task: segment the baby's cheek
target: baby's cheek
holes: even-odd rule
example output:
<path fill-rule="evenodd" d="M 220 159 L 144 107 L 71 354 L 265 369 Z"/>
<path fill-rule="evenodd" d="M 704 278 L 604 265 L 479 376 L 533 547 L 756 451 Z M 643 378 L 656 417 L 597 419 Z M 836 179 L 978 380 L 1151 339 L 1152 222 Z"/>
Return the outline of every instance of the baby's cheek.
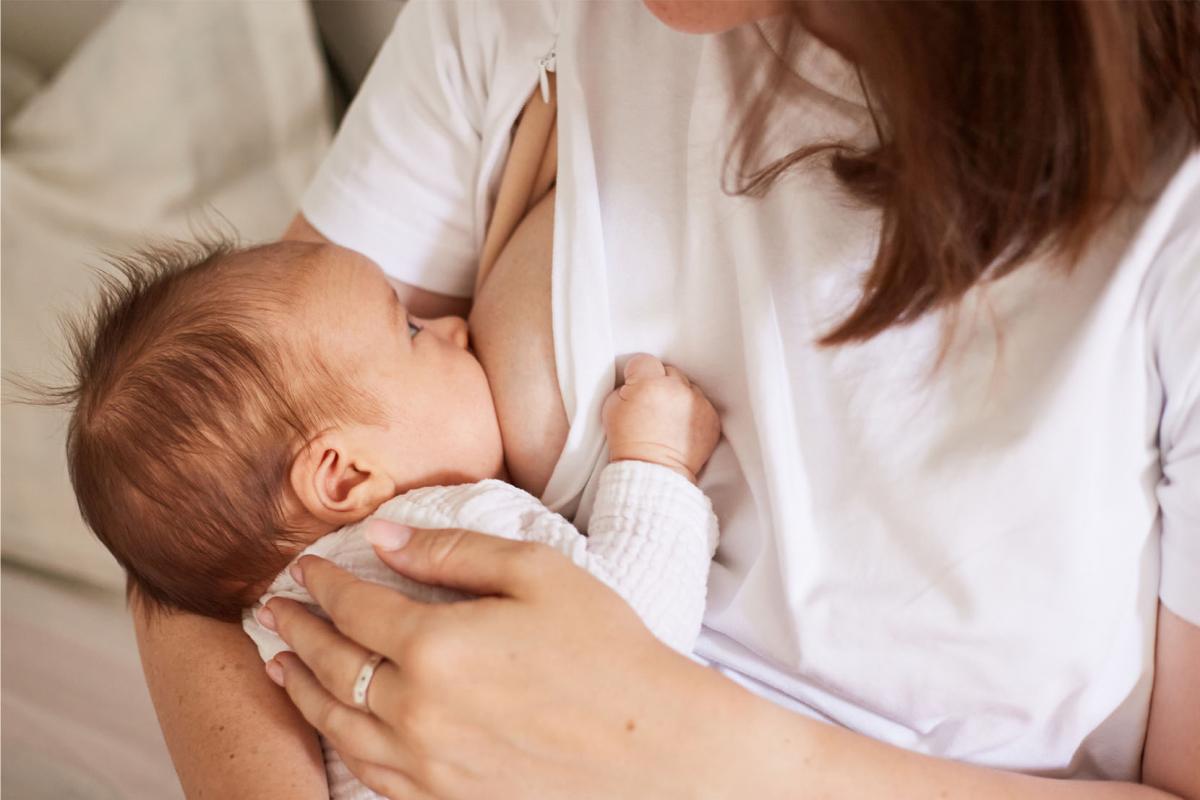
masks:
<path fill-rule="evenodd" d="M 474 465 L 489 471 L 491 462 L 502 460 L 502 447 L 499 423 L 490 389 L 486 381 L 477 381 L 464 387 L 456 399 L 459 423 L 458 438 L 462 453 L 470 453 Z"/>

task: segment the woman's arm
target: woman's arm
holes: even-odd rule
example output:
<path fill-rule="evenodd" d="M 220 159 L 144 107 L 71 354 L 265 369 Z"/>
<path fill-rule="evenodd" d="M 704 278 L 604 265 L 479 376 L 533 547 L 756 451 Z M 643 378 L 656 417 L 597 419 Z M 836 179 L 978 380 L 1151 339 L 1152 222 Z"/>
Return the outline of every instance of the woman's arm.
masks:
<path fill-rule="evenodd" d="M 1200 797 L 1200 628 L 1190 623 L 1160 604 L 1156 666 L 1148 729 L 1143 761 L 1143 783 L 1163 788 L 1189 800 Z"/>
<path fill-rule="evenodd" d="M 338 627 L 334 627 L 280 597 L 268 603 L 266 624 L 274 624 L 295 653 L 282 653 L 269 665 L 306 718 L 340 745 L 338 750 L 374 763 L 357 773 L 365 783 L 394 797 L 541 796 L 826 798 L 1200 798 L 1200 697 L 1194 677 L 1200 669 L 1200 629 L 1164 609 L 1159 633 L 1158 665 L 1145 758 L 1145 785 L 1044 779 L 923 756 L 788 712 L 673 652 L 650 637 L 632 612 L 608 589 L 549 549 L 461 531 L 414 531 L 395 538 L 379 556 L 407 577 L 488 596 L 483 600 L 428 607 L 358 580 L 329 563 L 311 556 L 300 561 L 304 583 Z M 370 686 L 370 716 L 350 707 L 350 690 L 369 649 L 386 655 Z"/>
<path fill-rule="evenodd" d="M 761 709 L 767 719 L 746 729 L 755 731 L 766 761 L 793 766 L 754 797 L 787 796 L 786 786 L 802 786 L 821 797 L 956 798 L 987 800 L 994 798 L 1108 800 L 1143 798 L 1200 798 L 1200 638 L 1200 629 L 1160 606 L 1157 664 L 1144 757 L 1143 783 L 1053 780 L 976 767 L 920 755 L 874 741 L 848 731 L 793 716 L 774 706 Z"/>
<path fill-rule="evenodd" d="M 429 291 L 389 278 L 395 288 L 402 303 L 416 316 L 429 319 L 452 315 L 465 318 L 470 313 L 471 299 L 454 297 Z M 324 236 L 301 214 L 297 214 L 283 236 L 283 240 L 329 243 L 328 239 Z"/>
<path fill-rule="evenodd" d="M 257 650 L 240 626 L 186 613 L 164 613 L 148 618 L 135 591 L 130 600 L 139 649 L 148 687 L 169 752 L 187 798 L 245 799 L 272 797 L 320 800 L 328 799 L 323 760 L 315 731 L 305 722 L 283 692 L 266 679 Z"/>

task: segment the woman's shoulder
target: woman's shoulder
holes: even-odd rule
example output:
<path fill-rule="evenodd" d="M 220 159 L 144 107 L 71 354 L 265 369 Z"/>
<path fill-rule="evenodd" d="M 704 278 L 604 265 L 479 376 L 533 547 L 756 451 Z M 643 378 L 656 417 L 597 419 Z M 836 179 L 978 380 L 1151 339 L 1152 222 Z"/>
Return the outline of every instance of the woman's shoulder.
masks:
<path fill-rule="evenodd" d="M 1195 243 L 1200 240 L 1200 149 L 1193 149 L 1181 158 L 1172 159 L 1172 165 L 1167 169 L 1165 181 L 1142 227 L 1141 238 L 1148 238 L 1165 247 L 1183 241 Z"/>
<path fill-rule="evenodd" d="M 1172 341 L 1182 335 L 1200 335 L 1196 325 L 1187 326 L 1190 319 L 1200 321 L 1200 150 L 1193 150 L 1170 171 L 1163 187 L 1141 223 L 1126 257 L 1141 263 L 1144 269 L 1143 290 L 1144 303 L 1151 328 Z M 1194 345 L 1199 338 L 1193 340 L 1191 349 L 1200 352 Z"/>

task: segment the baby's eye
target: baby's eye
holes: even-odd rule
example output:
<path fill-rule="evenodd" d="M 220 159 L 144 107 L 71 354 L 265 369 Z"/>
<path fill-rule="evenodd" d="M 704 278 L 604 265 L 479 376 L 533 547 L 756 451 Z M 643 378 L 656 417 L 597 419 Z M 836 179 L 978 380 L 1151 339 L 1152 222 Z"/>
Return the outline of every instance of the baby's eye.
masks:
<path fill-rule="evenodd" d="M 421 328 L 414 324 L 409 318 L 408 322 L 408 326 L 410 333 L 410 338 L 415 337 L 418 332 L 420 332 Z"/>

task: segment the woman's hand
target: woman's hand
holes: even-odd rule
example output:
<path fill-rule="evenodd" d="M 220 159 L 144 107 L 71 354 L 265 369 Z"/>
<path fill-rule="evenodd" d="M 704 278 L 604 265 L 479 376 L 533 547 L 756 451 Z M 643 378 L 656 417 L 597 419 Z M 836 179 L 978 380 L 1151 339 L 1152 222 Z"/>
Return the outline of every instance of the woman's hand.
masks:
<path fill-rule="evenodd" d="M 307 720 L 326 736 L 364 783 L 389 797 L 669 797 L 713 792 L 717 776 L 710 774 L 728 750 L 727 724 L 749 695 L 658 642 L 616 593 L 548 547 L 462 531 L 415 530 L 374 522 L 373 538 L 393 536 L 392 549 L 378 553 L 392 568 L 416 580 L 483 595 L 479 600 L 427 606 L 379 585 L 361 581 L 323 559 L 308 556 L 297 564 L 303 582 L 334 624 L 306 612 L 300 604 L 279 597 L 267 603 L 264 623 L 275 627 L 295 653 L 283 653 L 267 666 Z M 369 686 L 369 714 L 352 706 L 352 683 L 372 650 L 385 656 Z"/>
<path fill-rule="evenodd" d="M 658 644 L 618 595 L 547 547 L 459 531 L 411 531 L 384 522 L 374 533 L 393 537 L 390 550 L 378 554 L 396 570 L 417 580 L 484 595 L 482 599 L 434 606 L 414 602 L 385 587 L 360 581 L 325 560 L 309 556 L 299 563 L 305 585 L 333 620 L 334 626 L 281 597 L 269 601 L 267 620 L 295 650 L 267 663 L 304 717 L 333 743 L 355 774 L 374 790 L 393 798 L 755 797 L 764 800 L 808 794 L 827 797 L 962 798 L 1200 798 L 1188 755 L 1196 750 L 1195 695 L 1191 688 L 1200 630 L 1166 612 L 1147 750 L 1147 776 L 1176 794 L 1128 783 L 1054 780 L 994 770 L 910 752 L 787 712 Z M 385 655 L 367 694 L 371 714 L 351 706 L 353 681 L 372 650 Z"/>

